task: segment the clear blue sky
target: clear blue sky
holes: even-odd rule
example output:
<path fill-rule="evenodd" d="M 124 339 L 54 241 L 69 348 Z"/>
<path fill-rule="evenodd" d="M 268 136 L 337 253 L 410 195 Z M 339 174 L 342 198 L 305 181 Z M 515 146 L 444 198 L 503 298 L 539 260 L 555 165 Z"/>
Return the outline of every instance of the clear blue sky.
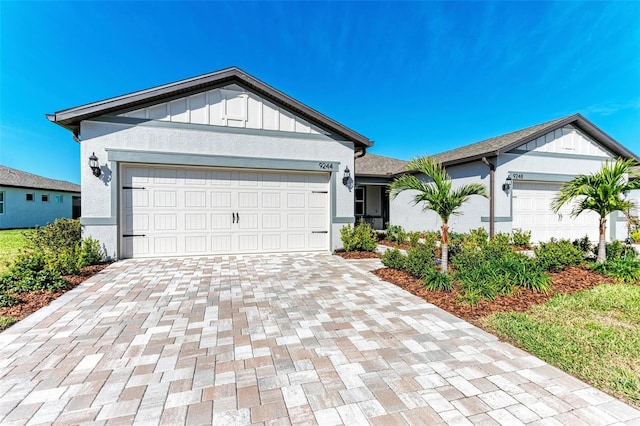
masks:
<path fill-rule="evenodd" d="M 79 148 L 69 132 L 47 121 L 43 114 L 210 72 L 234 65 L 375 141 L 371 152 L 404 159 L 439 152 L 566 115 L 579 112 L 632 151 L 640 155 L 640 2 L 319 2 L 11 2 L 0 0 L 0 164 L 49 177 L 79 182 Z"/>

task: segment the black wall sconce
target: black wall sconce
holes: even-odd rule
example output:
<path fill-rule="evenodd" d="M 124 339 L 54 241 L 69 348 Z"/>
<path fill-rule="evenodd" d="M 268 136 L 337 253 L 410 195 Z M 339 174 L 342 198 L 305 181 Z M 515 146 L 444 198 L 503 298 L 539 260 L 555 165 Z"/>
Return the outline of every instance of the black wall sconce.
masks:
<path fill-rule="evenodd" d="M 507 195 L 510 193 L 512 186 L 512 179 L 510 175 L 508 175 L 505 182 L 502 186 L 503 192 L 504 190 Z"/>
<path fill-rule="evenodd" d="M 92 170 L 94 176 L 99 177 L 100 177 L 102 173 L 100 168 L 99 165 L 98 159 L 94 152 L 89 158 L 89 165 Z"/>
<path fill-rule="evenodd" d="M 350 171 L 348 167 L 349 166 L 347 166 L 344 171 L 343 180 L 342 178 L 343 185 L 347 186 L 351 177 Z"/>

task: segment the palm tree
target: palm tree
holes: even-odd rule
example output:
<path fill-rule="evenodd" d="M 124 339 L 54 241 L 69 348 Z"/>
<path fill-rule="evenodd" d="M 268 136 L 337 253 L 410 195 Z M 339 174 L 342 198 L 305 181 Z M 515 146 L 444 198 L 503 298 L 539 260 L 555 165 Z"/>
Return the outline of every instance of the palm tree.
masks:
<path fill-rule="evenodd" d="M 630 176 L 639 177 L 634 167 L 637 163 L 633 160 L 618 159 L 614 161 L 606 161 L 598 172 L 590 175 L 579 175 L 562 185 L 558 194 L 550 205 L 556 214 L 563 205 L 575 200 L 571 216 L 575 218 L 585 211 L 593 211 L 599 215 L 599 239 L 597 263 L 603 263 L 606 259 L 606 245 L 605 241 L 606 229 L 606 216 L 613 212 L 621 211 L 628 216 L 630 209 L 635 206 L 633 202 L 625 198 L 625 193 L 635 189 L 640 189 L 640 179 L 629 180 Z"/>
<path fill-rule="evenodd" d="M 471 195 L 478 195 L 488 198 L 486 188 L 481 184 L 475 183 L 464 185 L 456 189 L 452 189 L 452 181 L 442 164 L 429 157 L 422 157 L 411 160 L 405 168 L 405 174 L 395 179 L 390 185 L 390 194 L 394 198 L 400 193 L 407 190 L 416 191 L 413 198 L 414 206 L 424 202 L 423 211 L 431 210 L 438 214 L 442 222 L 441 229 L 441 273 L 448 274 L 448 223 L 451 215 L 460 215 L 459 208 Z M 425 174 L 432 181 L 425 181 L 417 178 L 415 173 Z"/>

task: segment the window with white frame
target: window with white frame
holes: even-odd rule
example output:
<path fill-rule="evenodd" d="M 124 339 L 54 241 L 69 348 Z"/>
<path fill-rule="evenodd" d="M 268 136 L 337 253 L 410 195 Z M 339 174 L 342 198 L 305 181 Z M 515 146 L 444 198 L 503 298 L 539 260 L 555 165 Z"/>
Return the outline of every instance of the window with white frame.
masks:
<path fill-rule="evenodd" d="M 31 202 L 33 202 L 35 199 L 35 194 L 33 193 L 26 193 L 26 201 Z"/>
<path fill-rule="evenodd" d="M 63 203 L 63 195 L 56 195 L 55 197 L 56 203 Z"/>
<path fill-rule="evenodd" d="M 0 214 L 4 214 L 5 206 L 5 193 L 4 191 L 0 191 Z"/>
<path fill-rule="evenodd" d="M 49 202 L 49 195 L 47 194 L 42 194 L 41 197 L 41 201 L 44 202 Z"/>

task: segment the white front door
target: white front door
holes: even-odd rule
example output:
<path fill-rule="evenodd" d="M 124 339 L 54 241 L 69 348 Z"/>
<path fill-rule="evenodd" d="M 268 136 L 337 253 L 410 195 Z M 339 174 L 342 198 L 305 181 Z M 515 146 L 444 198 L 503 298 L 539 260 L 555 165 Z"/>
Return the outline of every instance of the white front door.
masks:
<path fill-rule="evenodd" d="M 184 167 L 144 166 L 123 166 L 121 193 L 122 217 L 122 257 L 144 257 L 244 253 L 306 251 L 324 251 L 329 249 L 329 173 Z"/>
<path fill-rule="evenodd" d="M 561 183 L 522 182 L 515 181 L 512 195 L 513 209 L 513 229 L 518 228 L 532 232 L 532 242 L 548 241 L 552 238 L 574 240 L 588 235 L 591 241 L 598 241 L 599 215 L 592 212 L 584 212 L 575 218 L 571 217 L 572 203 L 564 205 L 558 213 L 554 213 L 551 207 L 551 203 L 559 191 Z"/>

